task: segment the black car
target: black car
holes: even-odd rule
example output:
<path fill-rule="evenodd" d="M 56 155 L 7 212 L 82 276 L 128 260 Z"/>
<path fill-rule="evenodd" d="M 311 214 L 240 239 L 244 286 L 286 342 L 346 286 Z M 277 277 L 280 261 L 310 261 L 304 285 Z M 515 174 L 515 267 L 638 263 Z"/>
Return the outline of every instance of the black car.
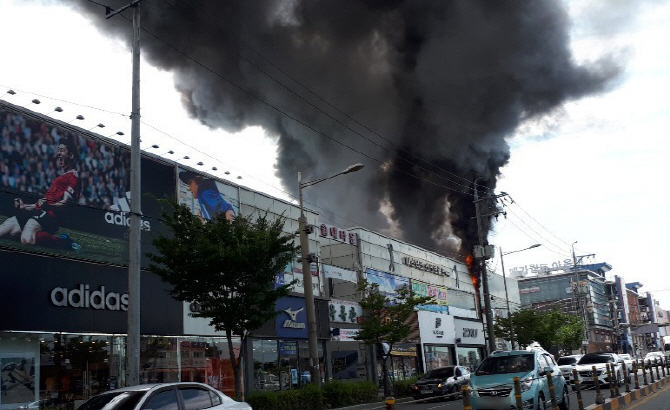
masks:
<path fill-rule="evenodd" d="M 466 368 L 459 366 L 447 366 L 428 371 L 424 376 L 413 385 L 413 396 L 415 400 L 426 398 L 438 397 L 449 398 L 457 398 L 462 386 L 466 385 L 470 378 L 470 373 Z"/>

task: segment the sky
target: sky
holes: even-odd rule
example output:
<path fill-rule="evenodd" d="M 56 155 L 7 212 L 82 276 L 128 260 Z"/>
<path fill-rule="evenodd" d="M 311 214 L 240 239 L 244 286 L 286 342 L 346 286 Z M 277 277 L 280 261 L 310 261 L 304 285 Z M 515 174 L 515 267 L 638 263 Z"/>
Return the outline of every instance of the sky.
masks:
<path fill-rule="evenodd" d="M 666 136 L 670 117 L 670 49 L 666 44 L 670 34 L 670 1 L 595 0 L 566 2 L 572 22 L 571 47 L 577 61 L 592 61 L 607 53 L 625 62 L 625 73 L 611 91 L 567 103 L 547 116 L 525 123 L 506 139 L 512 147 L 510 162 L 503 169 L 496 190 L 510 194 L 503 210 L 488 240 L 505 253 L 504 264 L 507 271 L 517 267 L 571 260 L 573 242 L 576 256 L 595 254 L 584 262 L 606 262 L 612 266 L 611 274 L 622 276 L 627 282 L 638 281 L 661 302 L 663 308 L 670 309 L 670 284 L 666 284 L 660 257 L 667 249 L 666 231 L 670 225 L 670 195 L 666 189 L 670 168 L 670 142 Z M 130 134 L 131 78 L 131 54 L 126 45 L 105 35 L 87 19 L 56 1 L 4 0 L 0 4 L 0 15 L 7 17 L 0 26 L 0 35 L 6 40 L 0 70 L 0 99 L 4 100 L 128 143 Z M 172 74 L 142 62 L 141 71 L 142 149 L 280 198 L 291 199 L 275 174 L 277 141 L 256 126 L 235 134 L 209 128 L 188 116 L 174 87 Z M 497 254 L 490 266 L 501 273 L 501 260 Z M 538 243 L 543 246 L 521 252 L 514 252 Z M 344 227 L 345 221 L 323 221 Z M 350 224 L 355 225 L 357 215 L 350 215 Z M 54 112 L 55 106 L 63 107 L 63 112 Z M 4 93 L 13 88 L 15 96 Z M 30 103 L 37 97 L 41 104 Z M 75 120 L 80 113 L 85 120 Z"/>

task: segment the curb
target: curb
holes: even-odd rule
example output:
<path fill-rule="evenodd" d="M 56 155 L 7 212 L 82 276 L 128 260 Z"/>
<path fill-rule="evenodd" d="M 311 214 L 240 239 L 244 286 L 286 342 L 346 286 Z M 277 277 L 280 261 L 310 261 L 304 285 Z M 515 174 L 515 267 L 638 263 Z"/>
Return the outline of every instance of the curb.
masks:
<path fill-rule="evenodd" d="M 670 384 L 670 376 L 667 376 L 656 382 L 642 387 L 638 390 L 634 390 L 629 393 L 625 393 L 618 397 L 609 399 L 608 398 L 604 404 L 596 404 L 586 407 L 586 410 L 617 410 L 635 401 L 652 394 L 664 387 Z"/>

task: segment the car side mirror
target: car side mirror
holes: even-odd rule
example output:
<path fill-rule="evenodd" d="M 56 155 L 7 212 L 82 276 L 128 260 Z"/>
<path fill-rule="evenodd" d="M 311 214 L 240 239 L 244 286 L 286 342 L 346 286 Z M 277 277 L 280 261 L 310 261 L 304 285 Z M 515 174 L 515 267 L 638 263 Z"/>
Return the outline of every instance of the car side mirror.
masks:
<path fill-rule="evenodd" d="M 622 359 L 619 359 L 618 362 L 619 363 L 623 363 L 626 362 Z"/>
<path fill-rule="evenodd" d="M 552 373 L 553 373 L 554 369 L 551 367 L 548 366 L 543 369 L 543 373 L 546 374 L 547 372 Z"/>

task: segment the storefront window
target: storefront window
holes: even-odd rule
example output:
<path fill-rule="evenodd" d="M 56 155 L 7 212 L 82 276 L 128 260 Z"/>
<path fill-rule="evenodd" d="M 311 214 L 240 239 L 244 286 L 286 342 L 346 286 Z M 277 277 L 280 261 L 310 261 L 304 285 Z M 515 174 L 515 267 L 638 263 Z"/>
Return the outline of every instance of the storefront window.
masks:
<path fill-rule="evenodd" d="M 126 349 L 124 336 L 68 334 L 39 334 L 0 332 L 0 367 L 2 371 L 2 393 L 0 404 L 16 406 L 42 400 L 42 406 L 64 409 L 73 409 L 93 395 L 106 391 L 116 389 L 125 385 L 125 371 Z M 140 382 L 145 383 L 184 381 L 194 381 L 208 384 L 230 395 L 234 396 L 234 380 L 227 341 L 223 338 L 171 337 L 142 337 L 140 353 Z M 240 339 L 235 339 L 234 352 L 239 355 Z"/>
<path fill-rule="evenodd" d="M 341 351 L 333 351 L 331 354 L 331 359 L 332 375 L 333 379 L 357 379 L 358 360 L 359 354 L 358 350 L 343 350 Z"/>
<path fill-rule="evenodd" d="M 452 348 L 445 346 L 424 345 L 424 348 L 426 371 L 441 367 L 452 365 Z"/>
<path fill-rule="evenodd" d="M 255 389 L 270 391 L 280 389 L 280 374 L 278 364 L 277 340 L 271 339 L 261 339 L 259 340 L 253 340 L 253 353 L 254 369 Z"/>
<path fill-rule="evenodd" d="M 469 347 L 457 347 L 456 351 L 458 356 L 458 361 L 459 365 L 468 368 L 472 373 L 482 361 L 481 352 L 479 348 Z"/>

